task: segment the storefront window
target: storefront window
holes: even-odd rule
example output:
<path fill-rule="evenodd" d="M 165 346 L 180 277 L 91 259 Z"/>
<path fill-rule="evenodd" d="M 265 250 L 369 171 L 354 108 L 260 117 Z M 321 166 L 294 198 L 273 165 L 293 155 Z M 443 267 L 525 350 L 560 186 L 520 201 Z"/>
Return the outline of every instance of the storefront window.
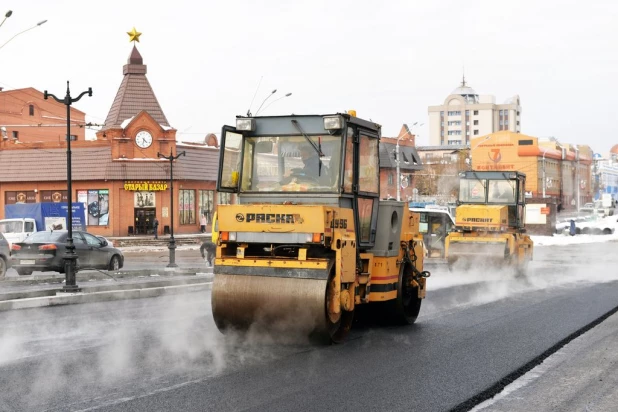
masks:
<path fill-rule="evenodd" d="M 179 190 L 179 220 L 181 225 L 196 224 L 195 213 L 195 190 Z"/>
<path fill-rule="evenodd" d="M 232 204 L 232 195 L 231 193 L 219 192 L 218 195 L 217 205 L 226 204 Z"/>
<path fill-rule="evenodd" d="M 206 224 L 210 224 L 212 220 L 213 207 L 214 197 L 214 190 L 199 190 L 199 210 L 200 216 L 206 216 Z"/>
<path fill-rule="evenodd" d="M 90 226 L 105 226 L 109 225 L 109 189 L 93 189 L 91 190 L 77 190 L 77 201 L 85 204 L 86 208 L 87 220 L 86 224 Z"/>

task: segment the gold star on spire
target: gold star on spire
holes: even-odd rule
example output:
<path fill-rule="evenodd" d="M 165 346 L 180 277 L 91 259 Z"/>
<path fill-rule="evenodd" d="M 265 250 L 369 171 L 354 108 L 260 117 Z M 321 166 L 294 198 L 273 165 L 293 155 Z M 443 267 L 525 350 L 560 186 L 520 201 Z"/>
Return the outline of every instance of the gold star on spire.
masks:
<path fill-rule="evenodd" d="M 130 36 L 130 42 L 134 42 L 133 41 L 139 42 L 139 37 L 142 33 L 136 31 L 135 27 L 133 27 L 132 31 L 126 33 Z"/>

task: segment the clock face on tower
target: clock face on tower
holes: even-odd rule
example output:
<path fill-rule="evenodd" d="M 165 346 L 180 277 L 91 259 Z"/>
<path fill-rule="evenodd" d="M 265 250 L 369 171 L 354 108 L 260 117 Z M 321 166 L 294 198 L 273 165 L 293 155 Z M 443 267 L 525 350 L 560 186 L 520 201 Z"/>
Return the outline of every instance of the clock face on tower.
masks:
<path fill-rule="evenodd" d="M 147 131 L 143 130 L 139 132 L 138 132 L 135 137 L 135 142 L 137 146 L 144 149 L 150 147 L 153 141 L 152 135 Z"/>

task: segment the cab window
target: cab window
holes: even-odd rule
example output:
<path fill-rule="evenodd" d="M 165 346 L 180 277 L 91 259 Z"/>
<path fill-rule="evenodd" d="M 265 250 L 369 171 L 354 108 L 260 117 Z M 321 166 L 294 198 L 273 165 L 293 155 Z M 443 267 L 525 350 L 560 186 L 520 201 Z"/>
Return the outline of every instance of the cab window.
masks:
<path fill-rule="evenodd" d="M 361 192 L 378 193 L 379 181 L 378 139 L 361 134 L 360 139 L 360 145 L 359 149 L 360 153 L 359 164 L 359 187 Z"/>

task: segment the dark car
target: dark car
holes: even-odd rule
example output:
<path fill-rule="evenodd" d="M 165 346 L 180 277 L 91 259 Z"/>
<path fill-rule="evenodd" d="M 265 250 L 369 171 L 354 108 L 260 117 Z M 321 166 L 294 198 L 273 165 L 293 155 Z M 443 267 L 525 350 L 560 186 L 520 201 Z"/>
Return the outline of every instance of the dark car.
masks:
<path fill-rule="evenodd" d="M 67 231 L 43 231 L 34 233 L 22 242 L 12 244 L 11 255 L 12 264 L 19 275 L 30 275 L 34 271 L 53 271 L 64 273 L 64 256 L 66 249 Z M 123 267 L 124 257 L 121 251 L 109 245 L 107 241 L 89 233 L 80 231 L 72 231 L 73 241 L 77 258 L 77 267 L 81 270 L 92 269 L 117 270 Z"/>
<path fill-rule="evenodd" d="M 7 269 L 11 267 L 9 243 L 0 231 L 0 278 L 3 278 L 5 276 Z"/>

